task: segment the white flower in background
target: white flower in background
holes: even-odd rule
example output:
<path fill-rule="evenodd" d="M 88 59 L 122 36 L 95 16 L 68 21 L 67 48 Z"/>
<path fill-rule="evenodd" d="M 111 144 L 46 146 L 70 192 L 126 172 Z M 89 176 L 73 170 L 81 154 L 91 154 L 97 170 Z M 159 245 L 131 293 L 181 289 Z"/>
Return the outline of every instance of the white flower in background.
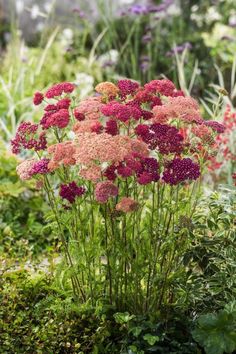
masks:
<path fill-rule="evenodd" d="M 213 6 L 209 7 L 208 9 L 205 17 L 206 21 L 210 22 L 217 21 L 221 20 L 222 17 L 217 10 L 217 8 Z"/>
<path fill-rule="evenodd" d="M 230 26 L 235 27 L 236 27 L 236 14 L 232 14 L 229 18 L 229 22 L 228 20 Z"/>
<path fill-rule="evenodd" d="M 23 12 L 24 8 L 24 1 L 22 0 L 16 0 L 15 7 L 16 5 L 16 12 L 19 14 Z"/>
<path fill-rule="evenodd" d="M 79 97 L 80 99 L 84 98 L 93 91 L 94 87 L 94 77 L 86 73 L 77 73 L 76 76 L 75 84 L 78 85 L 78 89 Z"/>
<path fill-rule="evenodd" d="M 133 3 L 135 1 L 133 0 L 120 0 L 119 3 L 119 5 L 129 5 Z"/>
<path fill-rule="evenodd" d="M 118 61 L 119 57 L 119 52 L 117 50 L 113 49 L 111 49 L 111 50 L 103 54 L 98 57 L 98 61 L 101 66 L 105 66 L 109 63 L 113 65 L 116 65 Z"/>
<path fill-rule="evenodd" d="M 36 20 L 37 18 L 40 14 L 40 10 L 38 4 L 37 6 L 36 4 L 32 6 L 31 11 L 31 17 L 34 21 L 35 18 Z"/>
<path fill-rule="evenodd" d="M 61 41 L 62 46 L 67 47 L 68 47 L 72 44 L 74 35 L 73 30 L 69 28 L 66 28 L 62 31 L 60 39 Z"/>
<path fill-rule="evenodd" d="M 181 7 L 177 5 L 179 4 L 177 4 L 173 3 L 173 4 L 169 6 L 166 12 L 168 15 L 173 16 L 177 16 L 181 15 Z"/>
<path fill-rule="evenodd" d="M 42 32 L 42 31 L 44 28 L 44 23 L 42 22 L 40 22 L 36 24 L 36 31 L 38 32 Z"/>
<path fill-rule="evenodd" d="M 52 10 L 53 8 L 53 1 L 48 1 L 50 2 L 46 2 L 43 7 L 44 7 L 44 10 L 47 11 L 45 12 L 49 14 Z"/>

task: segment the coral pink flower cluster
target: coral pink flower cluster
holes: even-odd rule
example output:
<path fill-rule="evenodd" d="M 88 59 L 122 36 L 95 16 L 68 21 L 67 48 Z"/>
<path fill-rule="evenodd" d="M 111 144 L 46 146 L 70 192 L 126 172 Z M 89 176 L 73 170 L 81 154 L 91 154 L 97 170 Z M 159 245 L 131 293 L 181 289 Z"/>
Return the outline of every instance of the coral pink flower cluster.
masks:
<path fill-rule="evenodd" d="M 68 82 L 57 84 L 51 87 L 44 93 L 36 92 L 34 98 L 35 105 L 39 105 L 45 101 L 50 100 L 44 108 L 44 113 L 40 122 L 44 135 L 37 141 L 34 136 L 40 127 L 26 123 L 19 130 L 13 144 L 13 151 L 17 153 L 23 148 L 30 148 L 44 151 L 40 162 L 29 160 L 18 167 L 18 172 L 22 179 L 27 179 L 37 174 L 58 173 L 60 177 L 61 166 L 69 170 L 73 166 L 73 178 L 76 170 L 78 180 L 84 183 L 92 183 L 95 199 L 102 204 L 112 200 L 117 203 L 116 211 L 128 212 L 136 210 L 138 206 L 138 202 L 127 195 L 123 189 L 130 185 L 143 187 L 153 183 L 165 183 L 171 185 L 184 184 L 198 179 L 201 173 L 199 158 L 201 149 L 195 147 L 206 142 L 213 148 L 217 134 L 224 132 L 224 126 L 220 123 L 212 121 L 203 121 L 197 101 L 190 97 L 185 97 L 182 91 L 178 90 L 169 79 L 153 80 L 143 86 L 132 80 L 119 80 L 116 84 L 109 82 L 100 83 L 96 87 L 96 95 L 85 99 L 78 103 L 71 96 L 75 88 L 73 84 Z M 75 180 L 63 181 L 60 191 L 60 196 L 71 203 L 86 190 L 78 186 Z M 52 145 L 47 148 L 42 142 L 46 135 L 51 137 Z M 73 131 L 75 137 L 71 140 L 65 140 L 68 131 Z"/>

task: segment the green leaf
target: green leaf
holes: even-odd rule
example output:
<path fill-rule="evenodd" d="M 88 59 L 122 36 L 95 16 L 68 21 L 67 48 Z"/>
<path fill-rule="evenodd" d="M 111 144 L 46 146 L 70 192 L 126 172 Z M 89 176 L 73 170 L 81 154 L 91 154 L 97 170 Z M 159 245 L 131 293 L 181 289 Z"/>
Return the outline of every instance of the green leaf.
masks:
<path fill-rule="evenodd" d="M 159 341 L 159 337 L 157 336 L 156 336 L 149 334 L 145 334 L 143 337 L 143 339 L 147 341 L 149 345 L 153 345 L 157 342 Z"/>

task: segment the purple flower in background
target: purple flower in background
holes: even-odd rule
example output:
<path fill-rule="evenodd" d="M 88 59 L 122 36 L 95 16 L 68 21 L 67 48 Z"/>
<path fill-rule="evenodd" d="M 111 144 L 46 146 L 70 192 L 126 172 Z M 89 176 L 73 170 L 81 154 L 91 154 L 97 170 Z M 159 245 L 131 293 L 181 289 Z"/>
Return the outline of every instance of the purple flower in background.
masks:
<path fill-rule="evenodd" d="M 142 37 L 142 43 L 146 44 L 147 43 L 151 42 L 152 38 L 151 32 L 150 32 L 146 34 Z"/>
<path fill-rule="evenodd" d="M 75 8 L 71 11 L 76 14 L 82 19 L 84 19 L 86 17 L 84 12 L 79 8 L 77 8 L 79 7 Z"/>
<path fill-rule="evenodd" d="M 147 71 L 150 67 L 150 58 L 147 56 L 141 56 L 140 61 L 140 68 L 143 73 L 147 72 Z"/>
<path fill-rule="evenodd" d="M 166 53 L 166 56 L 171 57 L 175 55 L 176 53 L 179 54 L 183 53 L 183 51 L 187 49 L 187 50 L 191 50 L 192 48 L 192 47 L 191 43 L 188 42 L 184 42 L 183 44 L 173 47 L 171 50 Z"/>
<path fill-rule="evenodd" d="M 132 5 L 128 10 L 131 13 L 137 15 L 141 15 L 148 14 L 148 7 L 145 5 L 137 4 Z"/>

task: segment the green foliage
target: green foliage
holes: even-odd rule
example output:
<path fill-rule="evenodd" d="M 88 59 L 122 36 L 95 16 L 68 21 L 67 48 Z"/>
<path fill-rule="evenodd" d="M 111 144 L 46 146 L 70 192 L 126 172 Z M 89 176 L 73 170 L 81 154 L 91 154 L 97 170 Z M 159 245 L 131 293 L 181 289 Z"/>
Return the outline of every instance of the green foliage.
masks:
<path fill-rule="evenodd" d="M 192 333 L 195 340 L 202 346 L 203 346 L 207 354 L 216 354 L 233 353 L 236 349 L 236 303 L 234 302 L 227 305 L 224 310 L 221 310 L 217 313 L 211 313 L 204 315 L 200 316 L 197 321 L 196 329 Z"/>
<path fill-rule="evenodd" d="M 19 162 L 16 157 L 7 152 L 3 146 L 0 146 L 0 253 L 6 253 L 10 256 L 16 256 L 21 257 L 39 253 L 47 248 L 53 240 L 54 236 L 51 233 L 50 226 L 45 224 L 44 218 L 44 214 L 47 210 L 47 206 L 43 200 L 41 192 L 37 191 L 33 184 L 20 182 L 16 172 L 16 167 Z"/>

